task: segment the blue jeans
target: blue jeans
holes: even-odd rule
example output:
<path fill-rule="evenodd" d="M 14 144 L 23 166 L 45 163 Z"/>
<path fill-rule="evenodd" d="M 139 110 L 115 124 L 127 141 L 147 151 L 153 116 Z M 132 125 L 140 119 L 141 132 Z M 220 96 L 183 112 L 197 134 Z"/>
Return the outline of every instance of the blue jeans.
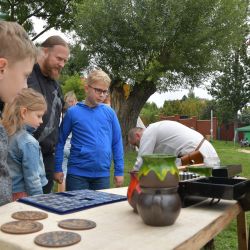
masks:
<path fill-rule="evenodd" d="M 110 188 L 110 177 L 102 177 L 92 178 L 80 176 L 73 175 L 71 174 L 67 174 L 66 181 L 66 191 L 71 191 L 75 190 L 88 189 L 95 190 L 106 189 Z"/>

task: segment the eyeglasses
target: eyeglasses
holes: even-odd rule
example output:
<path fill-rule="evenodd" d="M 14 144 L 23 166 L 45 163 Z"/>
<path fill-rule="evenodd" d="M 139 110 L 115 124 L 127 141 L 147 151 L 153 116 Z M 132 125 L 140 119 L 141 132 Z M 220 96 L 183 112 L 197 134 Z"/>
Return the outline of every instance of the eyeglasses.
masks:
<path fill-rule="evenodd" d="M 104 90 L 97 88 L 91 86 L 91 85 L 87 85 L 91 88 L 94 89 L 95 93 L 100 95 L 103 94 L 105 96 L 109 95 L 109 90 Z"/>

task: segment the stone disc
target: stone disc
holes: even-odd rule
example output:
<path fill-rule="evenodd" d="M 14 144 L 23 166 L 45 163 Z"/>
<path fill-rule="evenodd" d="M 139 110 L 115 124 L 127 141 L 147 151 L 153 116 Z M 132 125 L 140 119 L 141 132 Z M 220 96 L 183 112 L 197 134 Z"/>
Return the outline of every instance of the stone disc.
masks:
<path fill-rule="evenodd" d="M 96 227 L 96 223 L 94 221 L 82 219 L 65 219 L 67 220 L 63 220 L 58 223 L 58 226 L 65 229 L 78 230 L 84 230 L 91 229 Z"/>
<path fill-rule="evenodd" d="M 61 231 L 54 231 L 50 232 L 41 234 L 36 237 L 35 236 L 34 242 L 38 245 L 46 247 L 60 247 L 69 246 L 77 243 L 81 241 L 81 236 L 78 234 L 73 232 Z"/>
<path fill-rule="evenodd" d="M 39 220 L 46 219 L 48 216 L 48 214 L 43 212 L 37 211 L 18 211 L 20 212 L 16 212 L 12 214 L 12 218 L 19 220 Z"/>
<path fill-rule="evenodd" d="M 27 221 L 22 220 L 20 221 L 14 221 L 6 223 L 1 226 L 1 230 L 6 233 L 15 234 L 25 234 L 37 232 L 43 229 L 43 225 L 41 223 L 33 221 L 25 220 Z"/>

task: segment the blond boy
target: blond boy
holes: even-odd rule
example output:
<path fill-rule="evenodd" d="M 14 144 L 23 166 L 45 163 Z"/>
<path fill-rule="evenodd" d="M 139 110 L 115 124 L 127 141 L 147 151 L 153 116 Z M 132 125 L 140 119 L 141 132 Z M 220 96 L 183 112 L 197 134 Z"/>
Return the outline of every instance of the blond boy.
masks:
<path fill-rule="evenodd" d="M 19 24 L 12 22 L 0 21 L 0 39 L 1 43 L 0 50 L 0 99 L 4 102 L 8 102 L 12 100 L 21 89 L 27 87 L 27 79 L 32 70 L 35 61 L 36 55 L 36 49 L 32 42 L 30 41 L 28 36 L 24 29 Z"/>
<path fill-rule="evenodd" d="M 1 43 L 0 50 L 0 101 L 6 103 L 11 102 L 12 100 L 21 89 L 27 87 L 27 78 L 31 72 L 36 58 L 36 49 L 32 42 L 30 41 L 28 36 L 24 29 L 18 23 L 4 21 L 0 21 L 0 39 Z M 1 124 L 0 127 L 0 195 L 0 206 L 5 204 L 11 201 L 11 181 L 8 170 L 6 161 L 7 157 L 7 150 L 8 140 L 6 132 Z"/>
<path fill-rule="evenodd" d="M 63 153 L 65 142 L 72 131 L 71 148 L 68 162 L 66 182 L 66 191 L 84 189 L 91 189 L 96 190 L 110 188 L 110 171 L 112 159 L 114 163 L 114 183 L 116 187 L 122 186 L 123 180 L 124 170 L 123 149 L 121 131 L 118 119 L 114 110 L 103 102 L 109 93 L 110 79 L 106 73 L 101 70 L 93 70 L 88 76 L 85 88 L 86 97 L 85 102 L 79 102 L 68 110 L 60 127 L 59 140 L 56 149 L 55 180 L 60 183 L 63 175 L 62 171 Z"/>

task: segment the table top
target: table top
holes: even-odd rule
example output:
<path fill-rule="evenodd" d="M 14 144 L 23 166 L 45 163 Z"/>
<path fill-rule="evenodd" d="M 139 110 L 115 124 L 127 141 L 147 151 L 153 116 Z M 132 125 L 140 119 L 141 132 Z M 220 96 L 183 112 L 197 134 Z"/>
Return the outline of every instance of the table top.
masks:
<path fill-rule="evenodd" d="M 240 208 L 236 201 L 222 201 L 210 207 L 208 200 L 201 204 L 186 208 L 182 208 L 179 216 L 173 226 L 155 227 L 145 225 L 139 215 L 134 213 L 127 201 L 122 201 L 85 210 L 65 215 L 60 215 L 48 212 L 48 219 L 38 221 L 43 224 L 43 230 L 32 234 L 16 235 L 8 234 L 0 231 L 0 249 L 11 250 L 15 250 L 28 249 L 32 250 L 37 249 L 46 249 L 35 244 L 33 239 L 39 234 L 51 231 L 64 230 L 57 226 L 58 222 L 64 219 L 85 219 L 95 221 L 97 225 L 94 229 L 81 231 L 67 230 L 81 234 L 82 239 L 78 244 L 67 247 L 55 249 L 67 249 L 108 250 L 130 250 L 141 249 L 145 250 L 172 249 L 189 249 L 185 247 L 196 241 L 201 243 L 193 245 L 192 249 L 200 249 L 199 244 L 204 244 L 204 234 L 209 234 L 211 239 L 215 234 L 214 230 L 220 231 L 240 212 Z M 17 202 L 13 202 L 0 207 L 1 221 L 1 225 L 7 222 L 15 220 L 10 215 L 15 212 L 28 210 L 37 211 L 44 211 L 34 207 Z M 117 194 L 126 195 L 127 187 L 122 188 L 108 189 L 103 191 Z"/>

